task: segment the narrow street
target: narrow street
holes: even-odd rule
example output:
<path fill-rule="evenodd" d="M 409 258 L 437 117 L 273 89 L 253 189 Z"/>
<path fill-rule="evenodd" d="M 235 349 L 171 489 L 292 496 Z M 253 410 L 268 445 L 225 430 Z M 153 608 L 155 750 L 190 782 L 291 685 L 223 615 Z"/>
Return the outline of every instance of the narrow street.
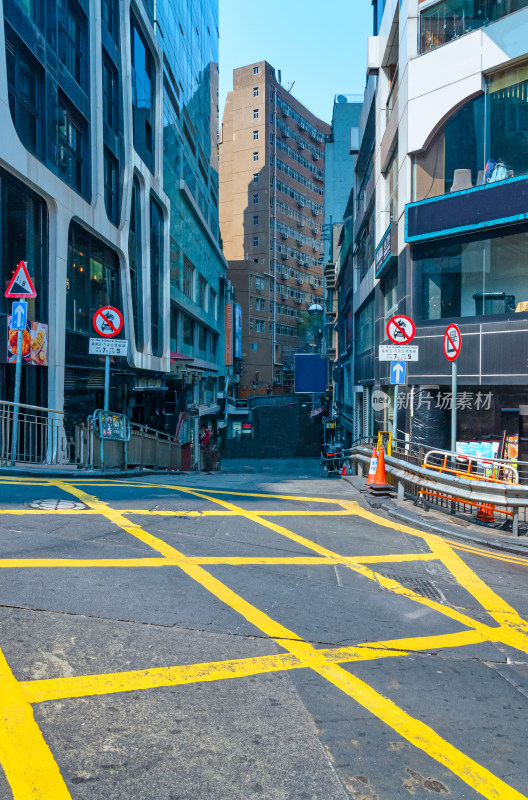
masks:
<path fill-rule="evenodd" d="M 528 560 L 447 540 L 396 523 L 366 509 L 359 493 L 343 481 L 319 478 L 317 464 L 291 460 L 278 471 L 235 472 L 120 479 L 0 478 L 0 763 L 0 800 L 132 800 L 392 800 L 440 797 L 514 799 L 527 797 L 526 720 L 528 698 Z"/>

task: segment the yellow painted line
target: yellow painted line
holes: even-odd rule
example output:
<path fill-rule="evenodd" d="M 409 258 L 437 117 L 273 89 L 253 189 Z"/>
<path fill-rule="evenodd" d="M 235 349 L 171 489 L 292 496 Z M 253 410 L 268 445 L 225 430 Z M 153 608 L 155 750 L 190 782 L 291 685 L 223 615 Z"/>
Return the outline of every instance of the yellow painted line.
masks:
<path fill-rule="evenodd" d="M 523 566 L 528 566 L 528 556 L 509 554 L 506 552 L 500 552 L 480 549 L 480 548 L 454 542 L 450 542 L 452 548 L 467 553 L 510 563 L 517 564 Z"/>
<path fill-rule="evenodd" d="M 71 800 L 71 796 L 63 780 L 56 762 L 34 718 L 33 711 L 21 687 L 10 669 L 2 652 L 0 650 L 0 761 L 15 800 Z"/>
<path fill-rule="evenodd" d="M 305 502 L 327 504 L 339 505 L 344 502 L 338 498 L 318 498 L 293 495 L 285 495 L 269 493 L 260 493 L 240 492 L 200 488 L 202 487 L 194 487 L 150 483 L 145 485 L 151 488 L 162 488 L 174 491 L 186 491 L 203 493 L 203 499 L 211 500 L 213 503 L 215 498 L 208 496 L 213 494 L 246 497 L 255 497 L 269 499 L 279 499 L 290 500 L 298 502 Z"/>
<path fill-rule="evenodd" d="M 331 559 L 325 557 L 311 556 L 272 557 L 266 556 L 243 557 L 235 556 L 184 556 L 180 558 L 133 558 L 111 559 L 32 558 L 0 559 L 0 569 L 37 568 L 139 568 L 179 566 L 183 564 L 210 565 L 257 566 L 261 565 L 274 566 L 327 566 L 340 565 L 347 566 L 353 563 L 366 563 L 391 562 L 396 559 L 406 561 L 415 561 L 432 560 L 436 558 L 433 554 L 426 556 L 419 556 L 414 553 L 407 556 L 368 556 L 350 557 L 337 555 Z"/>
<path fill-rule="evenodd" d="M 73 516 L 80 515 L 96 515 L 99 513 L 91 509 L 54 510 L 42 509 L 31 509 L 25 508 L 23 509 L 0 509 L 0 515 L 21 515 L 19 516 L 28 515 L 32 516 L 47 515 L 69 515 Z"/>
<path fill-rule="evenodd" d="M 33 704 L 47 701 L 134 691 L 143 691 L 148 689 L 238 678 L 285 670 L 305 668 L 304 662 L 290 653 L 196 664 L 63 678 L 34 680 L 21 682 L 20 686 L 28 702 Z M 338 648 L 325 648 L 318 651 L 330 663 L 365 661 L 394 657 L 404 657 L 412 653 L 436 651 L 447 648 L 483 642 L 481 635 L 473 630 L 459 633 L 409 639 L 383 641 Z"/>
<path fill-rule="evenodd" d="M 337 665 L 329 664 L 323 655 L 298 636 L 232 591 L 200 566 L 183 564 L 180 568 L 211 593 L 302 661 L 306 667 L 310 667 L 346 693 L 413 744 L 443 764 L 483 796 L 492 800 L 520 800 L 522 795 L 443 739 L 428 726 L 408 714 L 367 684 Z M 178 555 L 164 543 L 148 534 L 100 501 L 72 486 L 69 490 L 89 505 L 98 509 L 130 533 L 169 557 Z M 280 527 L 247 511 L 244 515 L 267 527 L 274 528 Z M 336 556 L 330 551 L 312 542 L 312 549 L 324 556 Z M 200 497 L 198 492 L 191 492 L 184 486 L 179 489 Z M 228 506 L 223 501 L 213 498 L 213 502 Z M 64 483 L 56 482 L 61 486 L 66 487 Z M 290 537 L 297 535 L 289 531 Z"/>

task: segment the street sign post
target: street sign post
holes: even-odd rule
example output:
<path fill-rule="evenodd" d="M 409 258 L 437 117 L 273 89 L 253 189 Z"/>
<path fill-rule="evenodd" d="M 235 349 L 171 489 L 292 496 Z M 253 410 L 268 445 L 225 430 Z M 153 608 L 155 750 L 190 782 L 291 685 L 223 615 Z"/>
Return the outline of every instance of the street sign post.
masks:
<path fill-rule="evenodd" d="M 461 332 L 456 324 L 450 324 L 447 328 L 444 335 L 443 345 L 444 355 L 452 363 L 451 424 L 451 451 L 456 453 L 457 410 L 456 406 L 457 390 L 457 364 L 456 360 L 460 354 L 461 350 Z"/>
<path fill-rule="evenodd" d="M 394 361 L 391 364 L 390 377 L 390 381 L 391 385 L 404 385 L 406 382 L 406 362 Z"/>
<path fill-rule="evenodd" d="M 406 374 L 405 362 L 418 360 L 418 346 L 409 346 L 416 333 L 416 328 L 412 319 L 401 313 L 390 318 L 386 325 L 386 334 L 395 347 L 381 345 L 379 349 L 379 360 L 391 360 L 390 383 L 395 386 L 394 395 L 393 423 L 392 434 L 393 441 L 397 439 L 398 386 L 405 382 Z"/>
<path fill-rule="evenodd" d="M 18 441 L 18 428 L 22 357 L 23 345 L 23 332 L 26 326 L 27 314 L 27 304 L 23 302 L 13 303 L 12 316 L 12 328 L 17 332 L 15 379 L 13 415 L 13 425 L 11 445 L 11 467 L 15 464 Z M 36 291 L 27 269 L 27 262 L 20 261 L 5 291 L 5 298 L 36 298 Z"/>
<path fill-rule="evenodd" d="M 100 336 L 107 337 L 112 337 L 118 334 L 123 326 L 123 317 L 121 313 L 117 308 L 110 306 L 105 306 L 96 311 L 93 318 L 93 325 L 96 331 Z M 104 411 L 109 411 L 110 367 L 110 356 L 119 354 L 114 352 L 105 352 L 105 377 L 104 400 Z M 92 353 L 92 339 L 90 339 L 90 347 L 89 352 Z"/>

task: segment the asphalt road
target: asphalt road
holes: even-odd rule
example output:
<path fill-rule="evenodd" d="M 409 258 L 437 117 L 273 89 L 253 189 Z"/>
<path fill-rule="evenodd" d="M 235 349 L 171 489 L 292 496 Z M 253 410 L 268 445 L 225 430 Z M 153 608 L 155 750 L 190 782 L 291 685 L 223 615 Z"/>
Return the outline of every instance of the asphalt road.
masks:
<path fill-rule="evenodd" d="M 528 797 L 526 744 L 528 689 L 528 559 L 451 542 L 375 515 L 347 483 L 321 478 L 316 464 L 295 460 L 278 464 L 231 465 L 229 472 L 139 479 L 0 479 L 0 764 L 0 800 L 344 800 L 424 800 L 439 796 L 512 800 Z"/>

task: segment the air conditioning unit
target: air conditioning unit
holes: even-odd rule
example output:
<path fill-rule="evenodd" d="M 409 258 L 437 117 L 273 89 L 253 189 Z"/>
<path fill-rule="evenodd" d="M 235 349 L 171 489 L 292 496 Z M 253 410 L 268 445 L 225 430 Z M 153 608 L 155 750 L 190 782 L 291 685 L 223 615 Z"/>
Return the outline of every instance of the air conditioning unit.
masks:
<path fill-rule="evenodd" d="M 282 261 L 283 260 L 287 260 L 288 256 L 286 252 L 282 251 L 281 254 Z"/>
<path fill-rule="evenodd" d="M 299 149 L 301 150 L 305 149 L 305 144 L 301 141 L 299 141 L 298 144 Z"/>
<path fill-rule="evenodd" d="M 311 288 L 315 290 L 317 288 L 317 284 L 315 283 L 310 283 Z"/>
<path fill-rule="evenodd" d="M 304 208 L 305 206 L 305 205 L 304 201 L 298 199 L 297 204 L 299 208 Z"/>
<path fill-rule="evenodd" d="M 302 304 L 303 303 L 303 299 L 299 297 L 296 297 L 295 299 L 298 304 Z"/>
<path fill-rule="evenodd" d="M 288 234 L 284 231 L 281 231 L 281 235 L 283 239 L 287 239 L 288 238 Z"/>
<path fill-rule="evenodd" d="M 303 282 L 303 278 L 299 278 L 298 277 L 297 282 L 299 285 L 303 285 L 304 281 Z"/>
<path fill-rule="evenodd" d="M 283 280 L 287 280 L 288 278 L 288 274 L 286 272 L 282 272 L 280 275 L 281 279 Z"/>
<path fill-rule="evenodd" d="M 297 222 L 298 227 L 300 228 L 304 227 L 304 223 L 305 224 L 303 219 L 299 219 Z"/>
<path fill-rule="evenodd" d="M 320 156 L 318 152 L 317 151 L 313 151 L 312 153 L 312 157 L 314 161 L 316 161 L 320 160 Z"/>
<path fill-rule="evenodd" d="M 317 227 L 312 227 L 312 234 L 317 235 L 318 233 L 319 232 Z"/>
<path fill-rule="evenodd" d="M 303 246 L 303 239 L 302 241 L 299 237 L 298 239 L 297 237 L 296 242 L 299 247 Z"/>

